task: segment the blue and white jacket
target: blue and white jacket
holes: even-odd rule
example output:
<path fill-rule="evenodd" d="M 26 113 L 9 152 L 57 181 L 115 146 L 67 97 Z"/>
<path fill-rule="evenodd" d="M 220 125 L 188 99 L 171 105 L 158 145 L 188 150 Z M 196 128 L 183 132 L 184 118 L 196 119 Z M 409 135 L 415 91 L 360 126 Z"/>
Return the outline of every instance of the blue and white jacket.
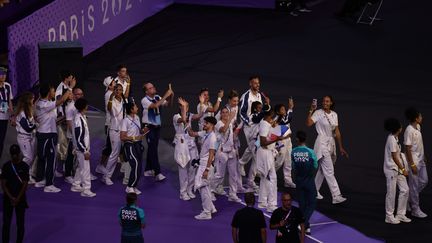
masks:
<path fill-rule="evenodd" d="M 240 117 L 244 124 L 248 126 L 252 124 L 251 115 L 251 107 L 253 102 L 258 101 L 262 103 L 263 104 L 265 104 L 264 97 L 259 91 L 256 95 L 253 95 L 252 91 L 248 90 L 241 96 L 240 101 Z"/>
<path fill-rule="evenodd" d="M 76 150 L 82 152 L 82 153 L 89 152 L 90 150 L 90 142 L 88 126 L 86 117 L 81 114 L 82 113 L 77 113 L 75 116 L 73 124 L 73 143 Z"/>
<path fill-rule="evenodd" d="M 30 136 L 34 134 L 36 128 L 36 124 L 33 117 L 29 118 L 26 116 L 24 111 L 22 111 L 17 115 L 16 120 L 16 130 L 18 134 L 26 135 Z"/>

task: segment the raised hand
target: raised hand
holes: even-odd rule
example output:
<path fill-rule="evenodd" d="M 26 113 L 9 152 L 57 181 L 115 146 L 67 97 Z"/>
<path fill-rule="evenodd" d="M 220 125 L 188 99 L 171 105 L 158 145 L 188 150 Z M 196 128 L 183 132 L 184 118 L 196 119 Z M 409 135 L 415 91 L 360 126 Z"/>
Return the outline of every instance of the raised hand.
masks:
<path fill-rule="evenodd" d="M 220 89 L 222 90 L 219 90 L 217 94 L 218 98 L 223 98 L 224 94 L 224 90 Z"/>

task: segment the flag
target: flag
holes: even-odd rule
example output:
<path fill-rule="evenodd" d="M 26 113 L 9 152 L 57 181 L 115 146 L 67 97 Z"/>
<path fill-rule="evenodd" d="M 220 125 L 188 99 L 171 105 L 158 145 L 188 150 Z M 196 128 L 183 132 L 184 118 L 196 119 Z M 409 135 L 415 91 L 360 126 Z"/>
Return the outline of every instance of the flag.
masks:
<path fill-rule="evenodd" d="M 271 128 L 269 139 L 271 141 L 275 141 L 278 137 L 282 136 L 284 137 L 289 135 L 290 133 L 291 135 L 291 131 L 289 127 L 285 125 L 278 125 L 276 126 Z"/>

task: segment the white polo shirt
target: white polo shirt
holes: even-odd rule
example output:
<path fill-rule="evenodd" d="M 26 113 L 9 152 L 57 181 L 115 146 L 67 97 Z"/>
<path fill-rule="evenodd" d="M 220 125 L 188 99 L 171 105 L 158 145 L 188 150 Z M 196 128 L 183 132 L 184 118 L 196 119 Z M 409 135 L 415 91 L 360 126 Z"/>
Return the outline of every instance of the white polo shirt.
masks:
<path fill-rule="evenodd" d="M 334 137 L 333 132 L 338 125 L 338 117 L 336 112 L 332 111 L 331 110 L 330 114 L 327 113 L 322 109 L 318 110 L 316 110 L 311 117 L 311 118 L 315 124 L 316 132 L 317 130 L 318 135 L 320 135 L 328 137 Z"/>
<path fill-rule="evenodd" d="M 35 107 L 35 116 L 37 121 L 39 125 L 37 128 L 37 132 L 42 133 L 57 133 L 56 124 L 57 115 L 56 108 L 56 102 L 54 101 L 49 101 L 45 99 L 40 99 L 36 102 Z"/>
<path fill-rule="evenodd" d="M 132 117 L 128 115 L 122 120 L 120 130 L 122 132 L 127 132 L 127 136 L 131 137 L 134 136 L 139 136 L 141 133 L 141 126 L 139 117 L 136 115 L 133 117 Z"/>
<path fill-rule="evenodd" d="M 424 164 L 424 148 L 420 125 L 417 125 L 417 128 L 413 127 L 412 125 L 408 125 L 404 133 L 404 145 L 406 145 L 411 146 L 411 150 L 413 157 L 414 162 L 417 166 L 419 163 Z"/>
<path fill-rule="evenodd" d="M 0 120 L 8 120 L 10 115 L 8 111 L 9 105 L 9 100 L 10 102 L 13 98 L 12 89 L 10 84 L 6 82 L 3 83 L 5 84 L 1 87 L 0 88 Z"/>
<path fill-rule="evenodd" d="M 200 155 L 200 165 L 202 166 L 206 166 L 209 158 L 209 150 L 212 149 L 216 152 L 217 148 L 217 140 L 216 135 L 214 132 L 206 133 L 205 131 L 202 131 L 198 132 L 198 134 L 202 139 L 203 143 L 202 144 Z"/>
<path fill-rule="evenodd" d="M 271 124 L 263 119 L 260 123 L 259 126 L 259 136 L 261 137 L 265 137 L 269 142 L 270 140 L 270 132 L 272 127 Z M 275 148 L 275 143 L 273 143 L 271 144 L 266 146 L 266 149 L 270 149 L 271 150 Z M 263 146 L 262 148 L 264 148 Z"/>
<path fill-rule="evenodd" d="M 75 107 L 75 100 L 74 102 L 73 100 L 69 102 L 66 107 L 66 121 L 71 121 L 72 125 L 75 117 L 78 112 L 76 108 Z M 72 131 L 71 131 L 68 129 L 66 134 L 67 138 L 72 138 Z"/>
<path fill-rule="evenodd" d="M 112 106 L 110 114 L 111 119 L 110 120 L 110 129 L 113 130 L 118 131 L 120 130 L 120 126 L 124 116 L 124 110 L 123 104 L 124 106 L 123 100 L 119 101 L 115 98 L 113 98 L 112 101 Z"/>
<path fill-rule="evenodd" d="M 383 169 L 385 174 L 392 174 L 396 171 L 398 171 L 398 167 L 396 163 L 394 161 L 392 155 L 392 153 L 397 153 L 398 158 L 400 158 L 401 149 L 399 144 L 398 142 L 398 138 L 391 134 L 389 134 L 386 142 L 384 154 L 384 164 Z M 402 163 L 401 158 L 400 161 Z"/>
<path fill-rule="evenodd" d="M 141 102 L 143 109 L 142 122 L 148 124 L 159 126 L 161 125 L 161 120 L 160 107 L 158 108 L 149 108 L 150 105 L 155 103 L 162 99 L 159 95 L 155 95 L 154 98 L 147 96 L 142 99 Z M 167 101 L 165 100 L 162 105 L 165 105 Z"/>

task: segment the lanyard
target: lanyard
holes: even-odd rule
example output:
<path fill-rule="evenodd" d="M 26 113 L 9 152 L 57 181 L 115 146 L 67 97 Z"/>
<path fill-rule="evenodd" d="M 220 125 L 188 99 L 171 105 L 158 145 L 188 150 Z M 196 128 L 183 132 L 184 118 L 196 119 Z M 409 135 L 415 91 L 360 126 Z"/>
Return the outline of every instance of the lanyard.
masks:
<path fill-rule="evenodd" d="M 153 103 L 157 103 L 156 97 L 158 96 L 155 96 L 155 98 L 151 98 L 148 96 L 145 97 L 149 100 L 149 101 Z M 160 114 L 159 107 L 153 109 L 156 111 L 156 115 L 159 115 Z"/>
<path fill-rule="evenodd" d="M 8 91 L 5 84 L 4 83 L 3 87 L 0 88 L 1 89 L 3 88 L 4 89 L 5 97 L 4 99 L 3 97 L 3 93 L 4 92 L 0 91 L 0 100 L 3 101 L 8 101 Z"/>
<path fill-rule="evenodd" d="M 131 119 L 129 115 L 128 118 L 139 130 L 140 132 L 141 133 L 140 129 L 141 131 L 141 127 L 134 122 L 135 121 Z"/>
<path fill-rule="evenodd" d="M 18 174 L 16 170 L 14 164 L 13 166 L 13 162 L 11 162 L 11 165 L 14 172 L 18 179 L 21 183 L 22 185 L 23 183 L 23 182 L 21 178 Z"/>

